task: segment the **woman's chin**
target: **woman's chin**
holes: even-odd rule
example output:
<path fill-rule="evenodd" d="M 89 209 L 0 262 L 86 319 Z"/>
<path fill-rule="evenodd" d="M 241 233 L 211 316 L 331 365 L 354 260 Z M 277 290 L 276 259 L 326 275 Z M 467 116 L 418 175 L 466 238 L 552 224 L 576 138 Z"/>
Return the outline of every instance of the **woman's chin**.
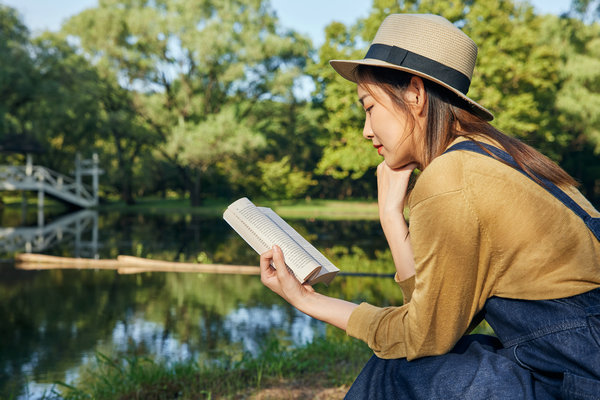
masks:
<path fill-rule="evenodd" d="M 388 166 L 389 168 L 394 170 L 407 169 L 411 169 L 420 168 L 420 167 L 416 161 L 412 160 L 401 160 L 387 159 L 387 157 L 384 161 Z"/>

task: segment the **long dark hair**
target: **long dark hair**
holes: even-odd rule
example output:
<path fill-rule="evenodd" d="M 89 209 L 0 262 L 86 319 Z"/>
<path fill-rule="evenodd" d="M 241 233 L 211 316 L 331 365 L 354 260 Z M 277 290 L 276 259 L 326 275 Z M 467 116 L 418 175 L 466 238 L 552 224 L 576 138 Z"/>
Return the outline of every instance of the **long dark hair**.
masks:
<path fill-rule="evenodd" d="M 486 137 L 496 142 L 507 152 L 511 155 L 517 164 L 537 181 L 541 183 L 540 178 L 544 178 L 558 185 L 578 185 L 574 179 L 555 163 L 538 151 L 515 138 L 506 135 L 472 112 L 468 103 L 445 88 L 427 79 L 422 79 L 428 96 L 427 127 L 425 138 L 421 143 L 415 143 L 420 147 L 421 161 L 423 169 L 437 157 L 442 154 L 452 141 L 461 136 L 473 141 L 477 142 L 477 137 Z M 408 86 L 413 75 L 405 72 L 387 68 L 359 65 L 355 72 L 355 76 L 359 85 L 363 83 L 372 83 L 382 89 L 392 100 L 397 107 L 407 115 L 412 116 L 402 95 Z M 415 121 L 409 121 L 413 127 Z"/>

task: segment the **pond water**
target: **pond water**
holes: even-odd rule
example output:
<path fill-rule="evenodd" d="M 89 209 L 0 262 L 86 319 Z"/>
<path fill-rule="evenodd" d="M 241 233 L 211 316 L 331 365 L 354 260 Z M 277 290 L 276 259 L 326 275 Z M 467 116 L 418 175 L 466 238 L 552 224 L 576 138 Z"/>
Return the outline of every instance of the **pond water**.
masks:
<path fill-rule="evenodd" d="M 333 329 L 296 311 L 262 285 L 258 276 L 224 275 L 161 272 L 121 275 L 115 271 L 72 269 L 34 271 L 17 269 L 10 260 L 16 252 L 26 251 L 72 257 L 115 258 L 119 255 L 130 255 L 172 261 L 257 265 L 258 257 L 221 218 L 206 218 L 185 214 L 126 213 L 85 211 L 66 215 L 45 215 L 42 222 L 37 215 L 18 216 L 6 210 L 1 216 L 0 257 L 6 261 L 0 265 L 0 398 L 38 398 L 52 390 L 55 381 L 73 383 L 84 368 L 100 354 L 116 358 L 131 355 L 147 355 L 169 361 L 193 361 L 204 362 L 225 357 L 238 360 L 244 353 L 255 354 L 269 341 L 275 339 L 287 345 L 304 344 L 319 336 L 334 334 Z M 326 254 L 342 271 L 393 273 L 393 265 L 378 221 L 353 221 L 288 220 L 290 224 Z M 382 305 L 401 303 L 400 293 L 389 278 L 338 276 L 330 286 L 317 285 L 320 292 L 354 301 L 372 300 Z"/>

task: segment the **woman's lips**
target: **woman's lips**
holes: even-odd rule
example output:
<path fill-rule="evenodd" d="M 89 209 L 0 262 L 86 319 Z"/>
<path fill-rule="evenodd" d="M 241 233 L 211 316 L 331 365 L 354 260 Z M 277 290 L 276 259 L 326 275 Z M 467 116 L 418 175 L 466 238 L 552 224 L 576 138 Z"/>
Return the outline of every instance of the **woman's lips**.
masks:
<path fill-rule="evenodd" d="M 379 155 L 382 155 L 383 147 L 382 145 L 372 145 L 376 148 Z"/>

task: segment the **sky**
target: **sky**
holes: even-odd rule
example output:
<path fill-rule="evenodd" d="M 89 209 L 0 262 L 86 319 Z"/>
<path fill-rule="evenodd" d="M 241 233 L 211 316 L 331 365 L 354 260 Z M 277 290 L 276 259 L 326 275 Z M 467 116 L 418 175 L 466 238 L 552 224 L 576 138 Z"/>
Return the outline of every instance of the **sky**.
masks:
<path fill-rule="evenodd" d="M 363 0 L 271 0 L 272 5 L 284 27 L 292 29 L 309 36 L 317 48 L 322 44 L 324 37 L 324 27 L 334 20 L 348 24 L 354 22 L 359 18 L 367 16 L 371 5 L 371 1 Z M 58 31 L 63 21 L 87 8 L 97 6 L 97 0 L 0 0 L 0 4 L 8 5 L 18 10 L 28 28 L 35 34 L 45 30 Z M 529 0 L 539 13 L 546 13 L 559 14 L 569 9 L 570 0 Z"/>

